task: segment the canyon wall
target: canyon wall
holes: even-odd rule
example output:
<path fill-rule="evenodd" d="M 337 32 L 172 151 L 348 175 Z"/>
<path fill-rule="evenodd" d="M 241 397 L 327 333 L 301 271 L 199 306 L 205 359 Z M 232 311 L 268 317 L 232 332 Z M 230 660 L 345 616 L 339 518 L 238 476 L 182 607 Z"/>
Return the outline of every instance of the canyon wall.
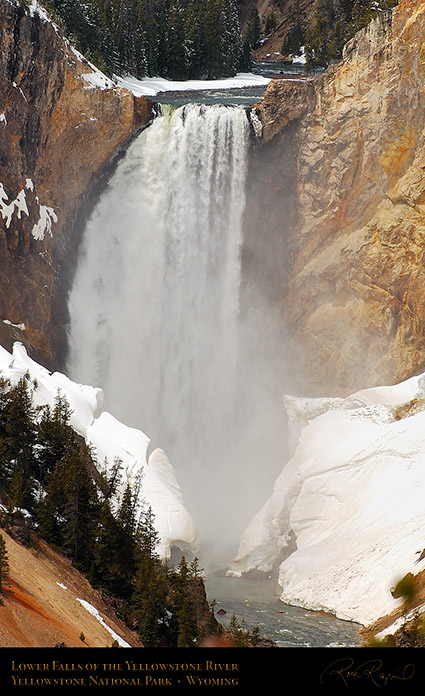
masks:
<path fill-rule="evenodd" d="M 279 306 L 287 332 L 287 359 L 290 364 L 290 387 L 297 393 L 344 395 L 360 387 L 400 381 L 424 369 L 425 295 L 424 237 L 425 229 L 425 87 L 425 1 L 403 0 L 392 13 L 383 13 L 345 46 L 343 60 L 320 75 L 299 81 L 273 80 L 267 90 L 264 101 L 256 105 L 256 113 L 262 124 L 261 144 L 254 159 L 264 163 L 264 181 L 268 182 L 263 200 L 251 203 L 248 212 L 248 239 L 253 239 L 263 216 L 267 218 L 274 210 L 271 235 L 262 230 L 264 241 L 277 234 L 281 239 L 278 254 L 273 260 L 274 272 L 284 278 L 285 289 L 275 301 Z M 262 153 L 273 152 L 268 159 Z"/>
<path fill-rule="evenodd" d="M 65 349 L 66 338 L 63 327 L 66 308 L 64 297 L 78 240 L 74 227 L 77 215 L 91 190 L 118 151 L 139 128 L 147 124 L 153 117 L 153 103 L 142 97 L 137 98 L 112 84 L 81 56 L 72 50 L 59 31 L 47 18 L 42 10 L 25 12 L 16 2 L 0 0 L 0 270 L 2 281 L 0 285 L 0 343 L 9 349 L 15 339 L 24 343 L 32 357 L 48 367 L 56 367 Z"/>
<path fill-rule="evenodd" d="M 346 45 L 343 60 L 318 76 L 296 80 L 273 80 L 255 111 L 263 129 L 250 164 L 245 250 L 243 258 L 251 292 L 246 295 L 247 302 L 260 300 L 278 311 L 286 344 L 285 359 L 289 366 L 288 389 L 298 393 L 344 395 L 360 387 L 400 381 L 424 369 L 425 284 L 423 232 L 425 224 L 424 143 L 425 101 L 424 90 L 425 2 L 403 0 L 392 13 L 383 13 Z M 16 339 L 24 343 L 33 358 L 57 369 L 65 352 L 66 292 L 78 247 L 77 214 L 83 216 L 88 195 L 122 145 L 153 118 L 153 104 L 111 84 L 69 46 L 55 26 L 41 13 L 25 13 L 16 2 L 0 0 L 0 234 L 2 283 L 0 287 L 0 341 L 8 350 Z"/>

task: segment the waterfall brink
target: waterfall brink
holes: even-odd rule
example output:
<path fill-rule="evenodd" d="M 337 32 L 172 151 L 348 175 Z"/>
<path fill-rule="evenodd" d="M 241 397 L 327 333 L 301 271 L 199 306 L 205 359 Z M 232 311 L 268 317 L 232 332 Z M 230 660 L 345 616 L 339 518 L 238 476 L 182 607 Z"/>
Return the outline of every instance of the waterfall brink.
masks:
<path fill-rule="evenodd" d="M 190 104 L 174 111 L 168 110 L 136 139 L 119 165 L 87 225 L 74 285 L 70 297 L 70 354 L 68 371 L 72 379 L 102 387 L 105 393 L 105 408 L 129 425 L 140 428 L 151 438 L 152 446 L 164 448 L 172 463 L 188 508 L 205 538 L 225 536 L 236 540 L 259 501 L 254 497 L 261 485 L 263 464 L 250 440 L 258 426 L 258 395 L 249 393 L 249 385 L 257 381 L 241 367 L 248 328 L 243 325 L 239 309 L 241 278 L 240 256 L 250 129 L 244 108 Z M 255 433 L 264 442 L 265 434 Z"/>

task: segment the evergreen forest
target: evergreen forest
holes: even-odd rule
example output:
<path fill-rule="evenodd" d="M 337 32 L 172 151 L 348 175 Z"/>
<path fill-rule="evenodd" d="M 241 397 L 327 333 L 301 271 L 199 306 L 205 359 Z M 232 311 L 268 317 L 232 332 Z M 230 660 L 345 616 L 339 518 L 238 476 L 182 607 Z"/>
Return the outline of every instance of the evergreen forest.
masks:
<path fill-rule="evenodd" d="M 194 78 L 219 78 L 233 75 L 244 66 L 244 56 L 236 0 L 83 0 L 46 0 L 45 5 L 51 15 L 78 50 L 110 76 L 130 74 L 138 78 L 146 76 L 158 76 L 178 80 Z"/>
<path fill-rule="evenodd" d="M 304 46 L 306 56 L 306 71 L 326 67 L 330 62 L 341 59 L 343 46 L 359 30 L 367 25 L 376 15 L 394 7 L 399 0 L 314 0 L 302 9 L 297 1 L 288 9 L 282 0 L 275 0 L 266 16 L 261 16 L 255 4 L 241 29 L 238 10 L 238 0 L 83 0 L 45 0 L 43 4 L 71 42 L 83 55 L 108 75 L 131 75 L 140 79 L 147 76 L 158 76 L 175 80 L 198 79 L 214 79 L 232 76 L 239 71 L 251 70 L 253 51 L 266 39 L 282 26 L 288 27 L 281 50 L 282 56 L 297 55 Z M 18 0 L 25 6 L 29 0 Z"/>
<path fill-rule="evenodd" d="M 129 627 L 138 632 L 145 647 L 197 647 L 204 637 L 221 633 L 221 627 L 214 617 L 214 608 L 207 603 L 202 577 L 197 557 L 190 564 L 183 556 L 175 567 L 169 567 L 156 553 L 158 537 L 151 508 L 140 504 L 140 481 L 132 487 L 127 483 L 122 494 L 116 494 L 122 474 L 120 459 L 115 459 L 108 475 L 101 473 L 94 454 L 69 423 L 71 413 L 67 401 L 58 393 L 54 408 L 34 406 L 33 391 L 35 386 L 28 375 L 15 384 L 0 378 L 0 478 L 1 524 L 20 542 L 31 545 L 31 534 L 36 533 L 55 549 L 70 558 L 76 568 L 85 575 L 91 584 L 113 600 L 118 615 Z M 2 535 L 0 535 L 0 584 L 7 570 L 7 558 Z"/>

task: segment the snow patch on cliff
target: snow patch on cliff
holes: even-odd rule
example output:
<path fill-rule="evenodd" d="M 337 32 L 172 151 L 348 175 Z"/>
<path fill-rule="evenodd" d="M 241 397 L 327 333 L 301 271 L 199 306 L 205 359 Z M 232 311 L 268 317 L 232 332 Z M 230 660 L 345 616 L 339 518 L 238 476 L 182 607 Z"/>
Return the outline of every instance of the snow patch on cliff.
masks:
<path fill-rule="evenodd" d="M 7 229 L 9 229 L 14 219 L 20 220 L 23 214 L 30 217 L 26 196 L 26 190 L 34 194 L 34 184 L 30 178 L 25 178 L 25 184 L 18 193 L 15 199 L 9 201 L 9 196 L 6 192 L 4 185 L 0 182 L 0 213 Z M 46 233 L 52 236 L 52 225 L 57 222 L 58 218 L 56 212 L 52 207 L 40 204 L 38 196 L 34 196 L 39 209 L 37 222 L 33 226 L 32 231 L 32 235 L 35 239 L 40 241 L 44 240 Z"/>
<path fill-rule="evenodd" d="M 23 331 L 26 328 L 24 323 L 14 323 L 7 319 L 3 319 L 2 321 L 6 324 L 12 326 L 10 327 L 16 328 Z"/>
<path fill-rule="evenodd" d="M 33 226 L 32 230 L 32 234 L 35 239 L 40 241 L 44 240 L 46 232 L 52 237 L 52 223 L 56 223 L 58 219 L 56 214 L 53 208 L 48 206 L 43 205 L 39 205 L 39 219 L 37 223 Z"/>
<path fill-rule="evenodd" d="M 22 214 L 29 216 L 28 207 L 27 207 L 25 191 L 21 189 L 14 200 L 9 201 L 9 197 L 5 190 L 4 185 L 0 182 L 0 212 L 8 230 L 12 221 L 12 217 L 16 214 L 17 219 L 21 219 Z"/>
<path fill-rule="evenodd" d="M 117 86 L 109 79 L 109 78 L 99 71 L 100 70 L 95 69 L 92 73 L 86 73 L 82 74 L 82 78 L 88 83 L 85 89 L 92 89 L 96 88 L 105 89 L 111 89 Z"/>
<path fill-rule="evenodd" d="M 54 26 L 57 31 L 56 27 L 51 20 L 46 11 L 36 0 L 31 0 L 29 7 L 29 14 L 33 17 L 36 13 L 44 22 L 48 22 Z"/>
<path fill-rule="evenodd" d="M 15 342 L 12 354 L 0 345 L 0 374 L 15 383 L 27 373 L 35 383 L 33 399 L 36 406 L 48 405 L 53 407 L 59 392 L 68 400 L 71 411 L 70 426 L 92 446 L 100 468 L 107 471 L 113 466 L 116 457 L 121 458 L 123 474 L 120 489 L 122 493 L 128 481 L 134 484 L 141 476 L 140 502 L 151 506 L 155 519 L 155 527 L 160 537 L 157 552 L 164 558 L 169 558 L 172 545 L 197 552 L 198 546 L 198 532 L 190 515 L 184 506 L 183 497 L 172 467 L 163 451 L 157 449 L 147 458 L 149 439 L 142 431 L 128 427 L 114 418 L 111 414 L 102 410 L 103 394 L 101 389 L 73 382 L 66 375 L 57 372 L 51 373 L 31 359 L 21 343 Z"/>
<path fill-rule="evenodd" d="M 67 41 L 70 50 L 75 56 L 81 64 L 90 68 L 92 72 L 82 73 L 81 78 L 87 83 L 84 89 L 93 89 L 98 88 L 103 90 L 108 89 L 113 89 L 117 87 L 117 84 L 109 78 L 73 46 Z"/>
<path fill-rule="evenodd" d="M 417 562 L 424 547 L 425 506 L 425 374 L 393 386 L 385 386 L 362 390 L 345 399 L 298 399 L 290 396 L 286 401 L 296 442 L 293 455 L 276 482 L 271 497 L 247 527 L 228 574 L 240 575 L 254 569 L 268 572 L 279 563 L 279 583 L 282 589 L 281 598 L 285 603 L 329 611 L 342 618 L 368 625 L 380 617 L 398 608 L 400 601 L 392 598 L 391 587 L 408 572 L 417 573 L 425 567 L 425 560 Z"/>

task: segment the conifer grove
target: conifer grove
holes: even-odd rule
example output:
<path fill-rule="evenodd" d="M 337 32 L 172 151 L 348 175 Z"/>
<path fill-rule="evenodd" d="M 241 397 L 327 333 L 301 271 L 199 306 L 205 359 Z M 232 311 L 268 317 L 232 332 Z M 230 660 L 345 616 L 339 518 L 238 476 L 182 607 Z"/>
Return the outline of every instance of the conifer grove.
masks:
<path fill-rule="evenodd" d="M 139 483 L 127 484 L 122 495 L 117 492 L 122 475 L 120 459 L 116 459 L 108 468 L 109 474 L 103 475 L 106 462 L 99 463 L 85 442 L 69 425 L 70 411 L 68 403 L 59 393 L 53 408 L 34 406 L 33 395 L 34 384 L 28 375 L 15 384 L 5 379 L 0 379 L 0 498 L 3 508 L 2 520 L 7 531 L 29 522 L 31 528 L 55 549 L 67 555 L 92 584 L 114 600 L 119 617 L 138 633 L 145 647 L 196 647 L 204 637 L 221 631 L 213 610 L 207 603 L 201 573 L 196 558 L 189 564 L 183 556 L 177 566 L 171 568 L 156 554 L 157 538 L 152 510 L 140 504 Z M 7 552 L 0 534 L 0 593 L 3 576 L 7 569 Z"/>
<path fill-rule="evenodd" d="M 130 74 L 139 78 L 146 76 L 161 76 L 171 79 L 216 78 L 234 75 L 243 65 L 243 51 L 236 0 L 84 0 L 47 0 L 44 4 L 72 42 L 83 54 L 108 74 Z"/>

